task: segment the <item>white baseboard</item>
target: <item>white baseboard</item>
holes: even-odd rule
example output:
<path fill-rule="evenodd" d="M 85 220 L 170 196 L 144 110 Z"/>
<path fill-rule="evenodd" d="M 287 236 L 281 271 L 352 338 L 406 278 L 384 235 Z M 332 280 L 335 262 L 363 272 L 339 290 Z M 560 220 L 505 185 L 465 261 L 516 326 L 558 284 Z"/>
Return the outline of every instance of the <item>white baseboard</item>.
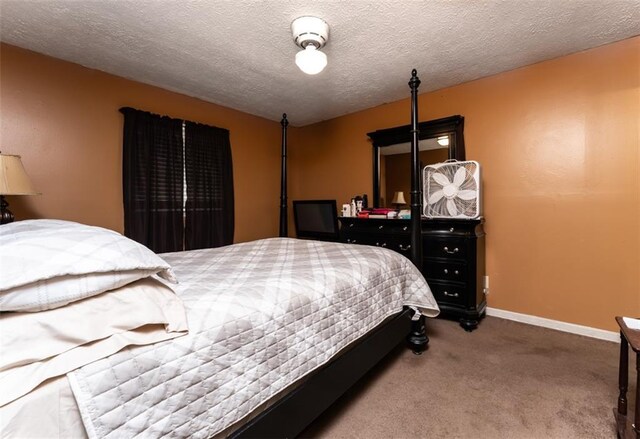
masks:
<path fill-rule="evenodd" d="M 620 342 L 620 336 L 618 332 L 610 331 L 559 321 L 540 317 L 487 307 L 486 312 L 487 315 L 523 323 L 575 334 L 603 340 L 616 342 Z"/>

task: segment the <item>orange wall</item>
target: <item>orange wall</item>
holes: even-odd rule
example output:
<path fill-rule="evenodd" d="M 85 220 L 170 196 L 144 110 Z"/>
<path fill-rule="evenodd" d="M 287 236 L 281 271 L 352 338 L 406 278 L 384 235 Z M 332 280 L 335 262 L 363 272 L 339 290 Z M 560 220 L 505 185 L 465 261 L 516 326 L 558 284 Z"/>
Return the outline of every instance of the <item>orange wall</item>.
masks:
<path fill-rule="evenodd" d="M 122 183 L 121 169 L 123 116 L 118 112 L 119 107 L 128 106 L 156 113 L 203 123 L 230 130 L 234 170 L 236 242 L 277 235 L 280 179 L 280 124 L 275 122 L 158 88 L 142 84 L 14 47 L 2 44 L 0 50 L 0 150 L 5 153 L 19 154 L 33 183 L 43 195 L 24 197 L 7 197 L 13 212 L 18 219 L 35 218 L 59 218 L 77 221 L 123 231 Z"/>
<path fill-rule="evenodd" d="M 467 158 L 482 163 L 487 240 L 487 268 L 491 281 L 489 306 L 588 326 L 614 330 L 614 315 L 640 315 L 640 125 L 640 37 L 421 95 L 419 105 L 421 121 L 459 114 L 464 116 Z M 372 154 L 367 132 L 409 123 L 409 101 L 406 99 L 302 128 L 291 150 L 291 199 L 337 198 L 339 204 L 347 202 L 354 194 L 371 193 Z M 404 84 L 410 78 L 407 68 L 407 78 L 388 78 Z"/>

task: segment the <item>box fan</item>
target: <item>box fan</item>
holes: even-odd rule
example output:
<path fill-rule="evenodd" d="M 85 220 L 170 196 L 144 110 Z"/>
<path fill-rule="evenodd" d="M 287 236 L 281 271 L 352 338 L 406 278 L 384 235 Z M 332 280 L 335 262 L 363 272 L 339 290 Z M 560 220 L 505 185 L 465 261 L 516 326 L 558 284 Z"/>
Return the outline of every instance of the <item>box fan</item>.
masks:
<path fill-rule="evenodd" d="M 445 162 L 425 166 L 423 172 L 424 215 L 430 218 L 452 218 L 473 219 L 481 217 L 480 163 L 473 161 L 461 161 L 449 160 Z"/>

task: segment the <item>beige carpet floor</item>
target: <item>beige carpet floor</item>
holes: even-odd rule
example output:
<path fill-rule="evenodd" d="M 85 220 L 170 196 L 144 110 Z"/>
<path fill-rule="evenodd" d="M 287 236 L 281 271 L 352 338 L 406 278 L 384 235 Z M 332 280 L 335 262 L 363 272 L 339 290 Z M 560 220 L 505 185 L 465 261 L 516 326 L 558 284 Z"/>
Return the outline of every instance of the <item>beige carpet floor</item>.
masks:
<path fill-rule="evenodd" d="M 487 317 L 473 333 L 464 332 L 456 322 L 438 319 L 427 321 L 431 348 L 421 356 L 416 356 L 406 349 L 400 348 L 393 352 L 303 433 L 303 437 L 314 438 L 615 438 L 615 431 L 612 410 L 617 400 L 617 385 L 619 344 L 597 340 L 491 317 Z M 630 365 L 629 413 L 633 413 L 633 397 L 635 389 L 635 368 Z"/>

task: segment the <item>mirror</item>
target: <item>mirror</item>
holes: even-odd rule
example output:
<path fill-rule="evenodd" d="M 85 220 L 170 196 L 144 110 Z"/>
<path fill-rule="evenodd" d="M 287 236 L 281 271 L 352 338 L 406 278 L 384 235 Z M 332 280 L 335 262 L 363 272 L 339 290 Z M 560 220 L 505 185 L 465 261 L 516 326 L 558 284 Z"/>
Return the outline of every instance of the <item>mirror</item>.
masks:
<path fill-rule="evenodd" d="M 376 207 L 409 208 L 411 179 L 411 125 L 397 127 L 375 131 L 367 134 L 372 141 L 373 147 L 373 192 L 372 205 Z M 463 131 L 464 120 L 462 116 L 458 115 L 419 123 L 419 145 L 421 169 L 426 165 L 444 161 L 448 159 L 465 160 L 465 153 Z M 404 203 L 401 198 L 398 193 L 403 193 Z"/>

